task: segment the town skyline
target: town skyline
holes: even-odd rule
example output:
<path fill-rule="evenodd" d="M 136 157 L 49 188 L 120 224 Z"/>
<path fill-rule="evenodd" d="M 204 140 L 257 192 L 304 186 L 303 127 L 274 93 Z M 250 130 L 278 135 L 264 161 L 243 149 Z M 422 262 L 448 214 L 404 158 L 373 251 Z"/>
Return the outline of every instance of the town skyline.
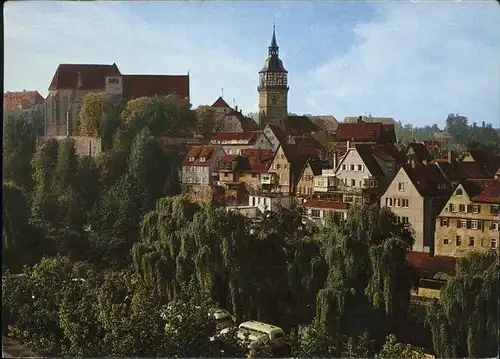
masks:
<path fill-rule="evenodd" d="M 5 91 L 37 90 L 45 97 L 50 82 L 58 65 L 64 63 L 117 64 L 121 72 L 135 74 L 190 74 L 190 96 L 193 106 L 213 103 L 224 88 L 224 97 L 230 105 L 236 104 L 245 112 L 257 112 L 257 98 L 258 73 L 266 57 L 274 21 L 281 59 L 289 73 L 289 111 L 299 114 L 333 115 L 340 121 L 346 116 L 367 115 L 392 117 L 401 122 L 420 126 L 437 124 L 442 128 L 448 113 L 459 113 L 468 117 L 470 123 L 491 122 L 495 128 L 500 126 L 498 54 L 500 27 L 493 19 L 498 15 L 498 6 L 493 2 L 440 4 L 341 3 L 261 3 L 257 4 L 229 2 L 152 3 L 88 2 L 83 3 L 11 2 L 5 8 Z M 35 15 L 41 12 L 53 20 L 49 25 Z M 93 41 L 105 34 L 110 41 Z M 300 21 L 304 33 L 298 33 L 296 24 Z"/>

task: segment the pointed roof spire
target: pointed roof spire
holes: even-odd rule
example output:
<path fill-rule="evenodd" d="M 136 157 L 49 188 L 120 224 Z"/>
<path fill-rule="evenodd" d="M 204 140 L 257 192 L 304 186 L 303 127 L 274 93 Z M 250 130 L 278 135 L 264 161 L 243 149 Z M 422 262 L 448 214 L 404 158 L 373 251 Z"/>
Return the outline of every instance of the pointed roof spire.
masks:
<path fill-rule="evenodd" d="M 269 56 L 278 55 L 279 51 L 279 48 L 277 44 L 275 32 L 275 25 L 273 22 L 273 33 L 271 43 L 269 47 Z"/>

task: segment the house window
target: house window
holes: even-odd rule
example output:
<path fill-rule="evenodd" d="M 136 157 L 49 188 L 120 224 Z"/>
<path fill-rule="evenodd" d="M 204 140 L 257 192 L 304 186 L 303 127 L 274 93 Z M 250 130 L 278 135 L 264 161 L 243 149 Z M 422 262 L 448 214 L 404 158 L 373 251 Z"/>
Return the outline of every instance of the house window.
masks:
<path fill-rule="evenodd" d="M 491 240 L 491 247 L 492 249 L 496 249 L 497 247 L 497 239 L 493 238 Z"/>
<path fill-rule="evenodd" d="M 389 204 L 389 198 L 385 198 L 385 204 L 388 208 Z"/>
<path fill-rule="evenodd" d="M 347 171 L 347 165 L 345 164 L 342 165 L 342 170 L 345 171 Z"/>
<path fill-rule="evenodd" d="M 467 221 L 465 220 L 459 220 L 459 228 L 463 228 L 463 229 L 467 228 Z"/>
<path fill-rule="evenodd" d="M 281 164 L 277 163 L 279 164 L 276 164 L 276 168 L 277 170 L 281 169 Z"/>
<path fill-rule="evenodd" d="M 452 212 L 457 212 L 457 208 L 456 204 L 452 203 L 450 203 L 449 206 L 449 211 Z"/>
<path fill-rule="evenodd" d="M 189 157 L 189 162 L 194 162 L 195 161 L 195 157 Z"/>
<path fill-rule="evenodd" d="M 461 190 L 460 188 L 456 190 L 455 194 L 458 195 L 462 195 L 463 193 L 462 188 Z"/>
<path fill-rule="evenodd" d="M 352 164 L 350 166 L 350 171 L 354 171 L 355 166 Z"/>
<path fill-rule="evenodd" d="M 466 206 L 463 204 L 459 204 L 459 212 L 464 213 L 468 212 L 466 210 Z"/>
<path fill-rule="evenodd" d="M 206 157 L 200 157 L 200 162 L 206 162 Z"/>
<path fill-rule="evenodd" d="M 358 171 L 363 171 L 363 165 L 358 165 Z"/>
<path fill-rule="evenodd" d="M 449 240 L 446 238 L 443 239 L 443 244 L 446 245 L 450 244 L 449 243 Z"/>
<path fill-rule="evenodd" d="M 474 247 L 474 237 L 469 237 L 469 245 L 470 247 Z"/>
<path fill-rule="evenodd" d="M 498 214 L 499 212 L 499 205 L 491 205 L 490 210 L 491 214 Z"/>
<path fill-rule="evenodd" d="M 280 157 L 281 159 L 285 159 L 285 158 L 284 154 L 281 154 Z"/>
<path fill-rule="evenodd" d="M 393 170 L 393 164 L 391 163 L 387 163 L 386 166 L 386 171 L 389 172 Z"/>
<path fill-rule="evenodd" d="M 409 223 L 409 218 L 407 217 L 402 217 L 402 223 L 406 225 L 410 224 Z"/>
<path fill-rule="evenodd" d="M 478 221 L 476 220 L 472 220 L 471 223 L 471 229 L 478 229 Z"/>
<path fill-rule="evenodd" d="M 356 182 L 355 179 L 351 179 L 351 186 L 354 187 L 355 187 Z"/>
<path fill-rule="evenodd" d="M 401 199 L 399 198 L 395 201 L 398 201 L 396 203 L 396 207 L 400 207 L 401 205 Z"/>
<path fill-rule="evenodd" d="M 392 207 L 393 205 L 393 198 L 389 198 L 389 207 Z"/>
<path fill-rule="evenodd" d="M 480 205 L 473 205 L 472 208 L 472 213 L 480 213 Z"/>
<path fill-rule="evenodd" d="M 256 178 L 257 176 L 257 174 L 256 173 L 252 173 L 252 178 Z"/>
<path fill-rule="evenodd" d="M 320 218 L 320 210 L 314 209 L 312 209 L 311 214 L 313 218 Z"/>
<path fill-rule="evenodd" d="M 398 183 L 398 191 L 404 191 L 404 184 L 405 183 L 402 182 Z"/>
<path fill-rule="evenodd" d="M 283 167 L 284 169 L 288 169 L 288 164 L 284 164 Z"/>
<path fill-rule="evenodd" d="M 493 221 L 492 220 L 490 228 L 491 230 L 495 230 L 498 231 L 499 227 L 499 222 Z"/>
<path fill-rule="evenodd" d="M 461 236 L 456 236 L 456 246 L 461 246 L 462 242 L 461 240 Z"/>
<path fill-rule="evenodd" d="M 404 208 L 408 208 L 409 206 L 409 199 L 402 199 L 402 207 Z"/>
<path fill-rule="evenodd" d="M 440 221 L 440 225 L 443 227 L 448 227 L 449 225 L 449 223 L 448 218 L 441 218 Z"/>

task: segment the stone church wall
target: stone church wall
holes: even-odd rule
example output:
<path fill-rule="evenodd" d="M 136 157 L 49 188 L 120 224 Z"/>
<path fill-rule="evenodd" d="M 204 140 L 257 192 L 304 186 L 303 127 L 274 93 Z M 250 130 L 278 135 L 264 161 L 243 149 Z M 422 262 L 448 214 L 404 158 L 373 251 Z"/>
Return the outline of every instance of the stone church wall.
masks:
<path fill-rule="evenodd" d="M 97 137 L 75 136 L 68 137 L 75 141 L 75 149 L 77 154 L 81 156 L 85 156 L 98 157 L 102 153 L 102 149 L 101 138 Z M 55 140 L 60 141 L 68 138 L 67 136 L 40 136 L 39 139 L 39 145 L 42 145 L 52 138 L 57 139 Z"/>

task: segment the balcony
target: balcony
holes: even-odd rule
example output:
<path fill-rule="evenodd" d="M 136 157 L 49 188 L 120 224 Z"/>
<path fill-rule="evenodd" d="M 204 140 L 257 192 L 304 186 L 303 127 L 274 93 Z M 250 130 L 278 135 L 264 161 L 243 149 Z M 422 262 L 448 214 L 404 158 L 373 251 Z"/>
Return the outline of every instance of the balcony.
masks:
<path fill-rule="evenodd" d="M 273 185 L 278 183 L 276 174 L 272 173 L 264 173 L 266 174 L 261 174 L 260 179 L 261 184 L 266 185 Z"/>

